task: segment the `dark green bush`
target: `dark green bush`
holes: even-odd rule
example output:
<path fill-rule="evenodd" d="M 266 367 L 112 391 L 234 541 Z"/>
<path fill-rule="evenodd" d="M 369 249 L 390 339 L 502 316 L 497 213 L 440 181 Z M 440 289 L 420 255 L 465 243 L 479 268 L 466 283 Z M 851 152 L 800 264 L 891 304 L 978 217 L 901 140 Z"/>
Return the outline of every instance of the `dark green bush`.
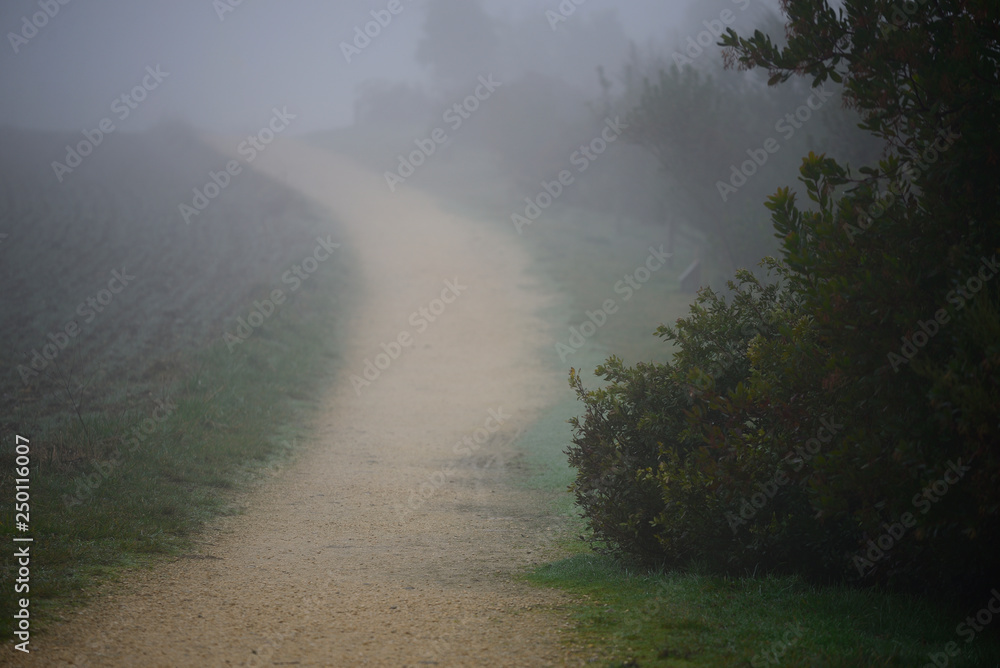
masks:
<path fill-rule="evenodd" d="M 781 538 L 794 523 L 794 511 L 803 507 L 802 493 L 795 484 L 780 484 L 763 511 L 740 515 L 741 503 L 757 494 L 761 486 L 770 490 L 787 454 L 772 447 L 770 415 L 745 403 L 751 368 L 749 353 L 757 346 L 787 334 L 799 315 L 797 305 L 775 285 L 763 286 L 750 272 L 739 272 L 739 284 L 729 283 L 734 298 L 729 302 L 709 289 L 700 292 L 689 317 L 678 321 L 675 327 L 660 327 L 658 336 L 679 346 L 671 364 L 639 364 L 630 369 L 614 356 L 596 370 L 608 385 L 587 391 L 575 371 L 569 379 L 587 409 L 582 419 L 574 417 L 575 443 L 567 452 L 578 473 L 573 490 L 597 542 L 614 553 L 649 563 L 684 563 L 692 559 L 725 568 L 751 567 L 783 550 Z"/>
<path fill-rule="evenodd" d="M 672 364 L 625 368 L 615 358 L 599 370 L 610 385 L 588 393 L 574 373 L 571 379 L 587 409 L 568 454 L 580 474 L 574 487 L 595 536 L 613 550 L 655 562 L 679 564 L 694 560 L 724 569 L 760 567 L 856 581 L 981 592 L 993 584 L 1000 538 L 1000 181 L 996 180 L 1000 130 L 1000 8 L 985 2 L 910 3 L 897 27 L 891 2 L 847 3 L 841 12 L 810 0 L 783 3 L 788 18 L 787 47 L 778 48 L 762 32 L 744 40 L 731 31 L 723 38 L 731 64 L 767 68 L 777 84 L 798 73 L 844 83 L 845 99 L 861 113 L 865 128 L 886 143 L 886 158 L 856 174 L 821 154 L 805 157 L 800 171 L 811 208 L 801 208 L 790 189 L 780 189 L 766 202 L 781 249 L 781 262 L 768 262 L 779 281 L 765 287 L 747 272 L 739 272 L 729 302 L 710 291 L 701 292 L 688 317 L 658 333 L 678 345 Z"/>
<path fill-rule="evenodd" d="M 572 489 L 597 542 L 614 553 L 648 562 L 656 561 L 661 553 L 652 522 L 662 506 L 656 482 L 643 479 L 641 474 L 658 464 L 660 443 L 674 441 L 682 429 L 681 408 L 686 404 L 682 386 L 676 382 L 669 368 L 662 365 L 641 363 L 632 368 L 625 367 L 619 358 L 611 357 L 595 371 L 609 383 L 606 387 L 586 391 L 576 371 L 571 369 L 570 382 L 586 405 L 585 417 L 570 420 L 576 433 L 574 445 L 567 450 L 570 462 L 578 471 Z"/>

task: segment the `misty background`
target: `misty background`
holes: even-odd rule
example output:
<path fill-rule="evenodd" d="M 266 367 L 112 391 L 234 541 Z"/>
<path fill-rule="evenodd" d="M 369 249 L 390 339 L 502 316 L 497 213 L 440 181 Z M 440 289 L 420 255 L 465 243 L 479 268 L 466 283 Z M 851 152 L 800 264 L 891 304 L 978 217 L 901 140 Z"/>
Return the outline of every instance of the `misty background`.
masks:
<path fill-rule="evenodd" d="M 309 137 L 325 147 L 352 154 L 378 171 L 399 170 L 399 159 L 442 123 L 449 108 L 474 92 L 479 77 L 493 77 L 501 88 L 450 132 L 439 156 L 407 183 L 440 188 L 497 216 L 538 193 L 540 186 L 566 168 L 576 149 L 592 141 L 607 119 L 628 119 L 660 74 L 684 65 L 660 92 L 660 104 L 644 127 L 633 127 L 577 184 L 549 213 L 573 206 L 611 217 L 619 230 L 624 221 L 664 225 L 678 251 L 686 235 L 707 273 L 702 280 L 717 283 L 739 266 L 750 266 L 773 248 L 762 202 L 777 186 L 795 182 L 797 163 L 808 150 L 847 150 L 843 158 L 868 158 L 873 154 L 838 101 L 825 106 L 807 126 L 782 140 L 781 151 L 736 195 L 723 197 L 718 184 L 775 130 L 775 122 L 804 103 L 811 91 L 803 80 L 769 90 L 762 72 L 723 71 L 717 33 L 728 27 L 746 34 L 759 27 L 781 38 L 776 2 L 733 0 L 691 3 L 529 0 L 399 0 L 393 15 L 388 0 L 341 5 L 305 0 L 289 3 L 215 1 L 67 3 L 19 0 L 0 9 L 4 37 L 0 126 L 60 132 L 34 138 L 32 154 L 46 164 L 65 157 L 66 140 L 110 118 L 120 134 L 180 124 L 208 133 L 237 136 L 258 132 L 278 108 L 294 116 L 287 135 Z M 152 71 L 163 73 L 156 87 L 126 107 L 122 99 Z"/>
<path fill-rule="evenodd" d="M 93 265 L 160 258 L 164 277 L 177 269 L 161 250 L 168 247 L 187 263 L 204 253 L 230 282 L 230 301 L 237 304 L 255 283 L 241 257 L 277 257 L 293 231 L 313 225 L 313 215 L 285 215 L 293 196 L 277 187 L 260 206 L 260 177 L 236 179 L 192 225 L 183 208 L 225 160 L 199 144 L 212 138 L 234 148 L 268 127 L 277 113 L 283 120 L 276 141 L 291 137 L 351 157 L 386 179 L 386 197 L 403 184 L 431 192 L 453 210 L 506 227 L 534 253 L 542 270 L 569 292 L 568 323 L 606 291 L 649 245 L 663 245 L 672 255 L 668 270 L 654 277 L 660 296 L 626 318 L 635 343 L 622 343 L 611 325 L 598 336 L 630 357 L 646 356 L 664 347 L 648 335 L 666 314 L 664 298 L 688 303 L 699 286 L 722 288 L 738 267 L 752 268 L 777 247 L 764 201 L 778 186 L 796 185 L 800 160 L 809 151 L 825 151 L 854 165 L 871 162 L 880 148 L 861 133 L 833 87 L 817 98 L 805 79 L 769 89 L 765 73 L 724 70 L 717 35 L 729 27 L 744 35 L 759 27 L 779 40 L 783 32 L 776 1 L 742 0 L 679 3 L 597 0 L 390 0 L 333 5 L 313 0 L 288 3 L 208 0 L 161 2 L 17 0 L 0 8 L 3 35 L 0 110 L 4 194 L 0 210 L 9 251 L 42 211 L 68 212 L 60 234 L 70 263 Z M 210 319 L 195 306 L 149 307 L 148 320 L 183 321 L 210 339 L 233 314 L 216 307 Z M 12 358 L 21 361 L 33 341 L 57 324 L 55 314 L 39 312 L 32 333 L 13 345 Z M 8 252 L 4 271 L 12 285 L 21 285 L 32 256 Z M 80 166 L 66 171 L 70 152 L 90 135 L 101 140 Z M 100 253 L 67 254 L 107 236 L 101 226 L 127 229 Z M 248 219 L 268 233 L 239 242 L 229 228 Z M 79 278 L 52 278 L 34 294 L 66 293 Z M 192 297 L 223 284 L 218 277 L 188 291 Z M 560 174 L 571 177 L 548 204 Z M 242 244 L 254 252 L 221 250 Z"/>
<path fill-rule="evenodd" d="M 576 85 L 594 87 L 593 67 L 599 63 L 611 68 L 623 61 L 628 39 L 642 43 L 667 36 L 687 10 L 680 4 L 638 0 L 621 5 L 610 0 L 588 0 L 553 33 L 544 12 L 558 9 L 558 2 L 492 0 L 481 4 L 497 37 L 496 43 L 463 42 L 461 19 L 476 18 L 473 2 L 436 3 L 419 0 L 401 0 L 402 10 L 362 54 L 347 64 L 339 43 L 354 39 L 354 28 L 372 20 L 370 10 L 385 10 L 388 2 L 331 3 L 309 0 L 281 3 L 186 0 L 171 2 L 69 2 L 15 54 L 7 33 L 21 31 L 23 18 L 40 11 L 37 0 L 13 0 L 0 7 L 0 23 L 7 42 L 3 50 L 1 118 L 11 125 L 45 129 L 78 129 L 105 115 L 111 100 L 132 87 L 146 66 L 158 64 L 171 74 L 170 83 L 121 129 L 146 129 L 164 120 L 183 118 L 206 130 L 226 132 L 255 131 L 262 115 L 273 105 L 287 105 L 302 114 L 296 134 L 352 124 L 359 85 L 375 80 L 434 88 L 441 73 L 415 58 L 427 28 L 428 11 L 438 6 L 458 14 L 435 30 L 456 40 L 454 44 L 478 49 L 464 65 L 481 64 L 507 76 L 532 70 L 556 75 Z"/>

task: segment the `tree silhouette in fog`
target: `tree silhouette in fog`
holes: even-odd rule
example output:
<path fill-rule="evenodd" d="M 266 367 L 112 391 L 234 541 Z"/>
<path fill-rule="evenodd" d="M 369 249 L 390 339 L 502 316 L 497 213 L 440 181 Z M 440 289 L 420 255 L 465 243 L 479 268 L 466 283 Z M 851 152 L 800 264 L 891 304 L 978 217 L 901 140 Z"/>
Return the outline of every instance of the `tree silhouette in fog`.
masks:
<path fill-rule="evenodd" d="M 498 45 L 498 39 L 493 21 L 476 0 L 428 0 L 423 36 L 416 51 L 416 61 L 431 68 L 435 76 L 444 83 L 454 85 L 489 73 Z"/>

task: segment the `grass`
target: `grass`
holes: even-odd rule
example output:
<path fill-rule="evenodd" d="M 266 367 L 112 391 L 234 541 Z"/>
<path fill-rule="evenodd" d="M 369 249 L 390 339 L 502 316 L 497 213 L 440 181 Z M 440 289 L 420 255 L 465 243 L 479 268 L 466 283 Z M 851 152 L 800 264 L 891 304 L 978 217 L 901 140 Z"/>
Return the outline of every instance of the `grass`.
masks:
<path fill-rule="evenodd" d="M 607 557 L 585 552 L 541 567 L 527 577 L 532 583 L 567 590 L 585 601 L 572 612 L 580 636 L 614 658 L 611 666 L 921 666 L 931 662 L 930 655 L 942 653 L 949 642 L 956 642 L 961 653 L 947 661 L 949 666 L 996 666 L 1000 660 L 1000 648 L 995 637 L 978 637 L 968 644 L 955 628 L 972 611 L 948 613 L 926 600 L 871 590 L 812 586 L 795 577 L 757 577 L 731 578 L 696 573 L 644 574 L 630 571 Z"/>
<path fill-rule="evenodd" d="M 221 339 L 204 350 L 192 351 L 177 363 L 182 370 L 159 394 L 120 414 L 89 413 L 42 436 L 23 434 L 32 440 L 30 534 L 33 538 L 30 589 L 32 629 L 56 617 L 69 606 L 83 602 L 96 585 L 116 578 L 127 569 L 149 565 L 166 556 L 195 552 L 196 533 L 211 519 L 236 512 L 248 486 L 264 477 L 269 467 L 287 463 L 306 434 L 310 414 L 318 407 L 322 389 L 338 365 L 339 330 L 346 323 L 345 255 L 318 272 L 250 337 L 230 351 Z M 0 603 L 4 610 L 14 610 L 13 560 L 4 560 Z M 12 489 L 13 449 L 4 446 L 0 472 L 2 489 Z M 6 544 L 11 545 L 12 517 L 6 512 L 0 525 Z M 12 618 L 6 613 L 0 621 L 0 633 L 10 638 Z"/>

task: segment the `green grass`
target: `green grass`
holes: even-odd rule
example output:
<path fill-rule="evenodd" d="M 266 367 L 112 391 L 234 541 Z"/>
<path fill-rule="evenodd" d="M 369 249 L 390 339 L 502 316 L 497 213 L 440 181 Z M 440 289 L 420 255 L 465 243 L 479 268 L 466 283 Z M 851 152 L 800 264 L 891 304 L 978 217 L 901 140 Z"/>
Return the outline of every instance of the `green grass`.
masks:
<path fill-rule="evenodd" d="M 308 438 L 308 423 L 324 387 L 338 367 L 337 346 L 349 307 L 345 282 L 350 258 L 342 256 L 319 272 L 275 312 L 273 316 L 231 352 L 220 338 L 206 350 L 193 351 L 178 363 L 181 370 L 160 394 L 117 414 L 87 414 L 42 436 L 25 434 L 32 441 L 31 514 L 32 555 L 30 593 L 33 632 L 66 609 L 85 600 L 95 585 L 118 577 L 126 569 L 153 564 L 164 556 L 196 552 L 193 539 L 209 519 L 238 511 L 241 497 L 272 466 L 289 462 L 301 440 Z M 0 603 L 4 610 L 13 610 L 15 598 L 10 554 L 3 564 Z M 0 471 L 3 489 L 12 489 L 13 448 L 4 448 Z M 134 428 L 151 417 L 163 418 L 141 442 L 132 441 Z M 0 531 L 9 547 L 13 517 L 5 512 Z M 9 638 L 12 628 L 10 614 L 2 615 L 0 633 Z M 154 413 L 159 398 L 172 408 Z"/>
<path fill-rule="evenodd" d="M 543 566 L 527 577 L 532 583 L 567 590 L 585 600 L 573 613 L 580 636 L 613 657 L 608 666 L 921 666 L 932 661 L 927 655 L 943 652 L 948 642 L 957 642 L 961 654 L 949 660 L 948 666 L 996 666 L 1000 660 L 1000 648 L 995 637 L 980 637 L 967 644 L 964 637 L 956 635 L 956 625 L 975 610 L 945 612 L 926 600 L 869 590 L 811 586 L 794 577 L 761 577 L 729 578 L 696 573 L 644 574 L 629 571 L 607 557 L 586 553 Z M 778 664 L 764 655 L 774 649 L 780 652 Z"/>

